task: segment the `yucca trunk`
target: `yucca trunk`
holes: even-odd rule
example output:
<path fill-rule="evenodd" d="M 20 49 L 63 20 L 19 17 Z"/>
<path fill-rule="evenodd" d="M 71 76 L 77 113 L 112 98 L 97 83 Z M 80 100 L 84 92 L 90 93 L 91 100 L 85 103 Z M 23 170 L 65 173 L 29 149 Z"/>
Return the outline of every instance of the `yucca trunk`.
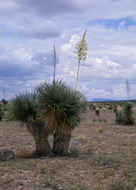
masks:
<path fill-rule="evenodd" d="M 53 139 L 53 153 L 56 155 L 65 155 L 69 154 L 70 150 L 69 152 L 69 147 L 71 136 L 71 130 L 67 129 L 61 130 L 58 129 L 54 134 Z"/>
<path fill-rule="evenodd" d="M 48 133 L 45 128 L 44 123 L 40 123 L 35 121 L 31 118 L 30 117 L 27 121 L 27 128 L 29 132 L 30 132 L 33 137 L 35 141 L 36 148 L 34 152 L 34 155 L 39 156 L 44 156 L 51 155 L 52 153 L 51 148 L 48 141 Z"/>
<path fill-rule="evenodd" d="M 35 155 L 40 156 L 45 156 L 52 155 L 51 147 L 50 146 L 48 142 L 47 138 L 43 138 L 42 136 L 39 136 L 35 138 L 36 150 L 34 152 Z"/>

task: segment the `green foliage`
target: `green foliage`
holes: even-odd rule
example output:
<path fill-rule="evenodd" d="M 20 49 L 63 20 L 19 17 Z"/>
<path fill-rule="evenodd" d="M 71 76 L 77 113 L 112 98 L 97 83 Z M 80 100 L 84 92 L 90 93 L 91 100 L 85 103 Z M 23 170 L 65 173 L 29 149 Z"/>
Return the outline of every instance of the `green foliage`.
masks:
<path fill-rule="evenodd" d="M 97 116 L 100 115 L 100 111 L 97 109 L 96 108 L 95 112 Z"/>
<path fill-rule="evenodd" d="M 108 109 L 111 110 L 113 109 L 112 105 L 109 105 Z"/>
<path fill-rule="evenodd" d="M 76 91 L 68 87 L 61 81 L 54 81 L 50 84 L 48 83 L 44 83 L 37 87 L 36 89 L 38 100 L 38 104 L 40 111 L 41 109 L 41 114 L 44 118 L 44 113 L 46 116 L 46 113 L 50 111 L 55 113 L 55 118 L 56 116 L 57 120 L 59 123 L 64 122 L 68 123 L 71 127 L 71 128 L 75 128 L 73 127 L 77 126 L 81 119 L 81 113 L 85 111 L 86 107 L 86 98 L 78 91 Z"/>
<path fill-rule="evenodd" d="M 103 106 L 99 105 L 99 109 L 103 108 L 101 107 Z"/>
<path fill-rule="evenodd" d="M 93 110 L 97 109 L 96 108 L 95 104 L 94 106 L 93 104 Z"/>
<path fill-rule="evenodd" d="M 8 107 L 9 115 L 9 119 L 22 121 L 23 122 L 27 121 L 28 117 L 31 116 L 34 118 L 38 115 L 40 118 L 46 112 L 51 111 L 51 112 L 55 111 L 58 122 L 60 123 L 65 121 L 73 128 L 78 125 L 81 119 L 81 113 L 83 113 L 86 109 L 86 98 L 78 91 L 76 91 L 68 87 L 61 81 L 54 81 L 50 84 L 46 83 L 44 83 L 40 85 L 36 88 L 36 93 L 27 93 L 18 95 L 10 102 Z"/>
<path fill-rule="evenodd" d="M 4 111 L 6 111 L 6 105 L 9 103 L 4 99 L 2 99 L 2 102 Z"/>
<path fill-rule="evenodd" d="M 113 109 L 114 113 L 117 113 L 117 105 L 114 105 Z"/>
<path fill-rule="evenodd" d="M 21 122 L 26 122 L 29 116 L 36 117 L 36 97 L 35 93 L 24 93 L 26 94 L 21 94 L 16 96 L 9 104 L 8 107 L 9 119 L 14 120 L 23 121 Z"/>
<path fill-rule="evenodd" d="M 93 157 L 93 161 L 95 164 L 102 165 L 110 167 L 114 166 L 118 166 L 120 163 L 120 156 L 118 154 L 114 153 L 110 154 L 106 154 L 102 153 L 103 154 L 98 154 Z"/>
<path fill-rule="evenodd" d="M 134 184 L 130 182 L 125 181 L 122 179 L 118 178 L 115 178 L 111 179 L 107 185 L 107 190 L 134 190 Z"/>
<path fill-rule="evenodd" d="M 117 124 L 123 124 L 123 115 L 122 111 L 120 111 L 116 113 L 116 119 L 115 120 Z"/>
<path fill-rule="evenodd" d="M 79 150 L 77 149 L 71 149 L 70 152 L 69 157 L 74 158 L 80 157 L 81 154 Z"/>
<path fill-rule="evenodd" d="M 124 124 L 126 125 L 133 124 L 134 120 L 132 116 L 133 112 L 132 111 L 132 104 L 128 103 L 126 103 L 123 108 L 124 112 Z"/>
<path fill-rule="evenodd" d="M 132 103 L 131 105 L 128 101 L 125 105 L 124 103 L 123 110 L 124 111 L 117 112 L 116 115 L 116 123 L 118 124 L 129 125 L 133 125 L 134 124 L 134 120 L 132 116 L 133 112 L 132 111 Z"/>
<path fill-rule="evenodd" d="M 93 106 L 93 104 L 89 104 L 89 109 L 92 110 Z"/>
<path fill-rule="evenodd" d="M 0 121 L 1 121 L 3 117 L 3 113 L 2 106 L 0 103 Z"/>

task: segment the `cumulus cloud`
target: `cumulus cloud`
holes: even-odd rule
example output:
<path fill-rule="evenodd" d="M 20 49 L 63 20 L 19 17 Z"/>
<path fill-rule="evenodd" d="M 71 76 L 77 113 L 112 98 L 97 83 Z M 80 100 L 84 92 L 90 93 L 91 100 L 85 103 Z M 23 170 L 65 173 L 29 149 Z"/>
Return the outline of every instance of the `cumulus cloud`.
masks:
<path fill-rule="evenodd" d="M 88 45 L 88 53 L 86 61 L 81 63 L 78 87 L 81 91 L 85 93 L 88 99 L 95 98 L 107 98 L 111 97 L 117 99 L 126 97 L 124 84 L 127 77 L 133 85 L 131 89 L 131 98 L 135 97 L 135 90 L 136 56 L 136 38 L 135 40 L 136 32 L 136 5 L 135 0 L 121 0 L 117 1 L 107 0 L 99 1 L 101 0 L 71 0 L 67 1 L 61 0 L 55 1 L 57 0 L 11 0 L 0 0 L 0 38 L 1 42 L 0 47 L 0 85 L 1 87 L 0 92 L 4 88 L 11 96 L 20 91 L 29 90 L 39 82 L 45 80 L 51 81 L 53 71 L 52 58 L 54 39 L 57 47 L 57 54 L 59 58 L 57 61 L 57 78 L 64 80 L 69 85 L 73 87 L 75 86 L 75 82 L 77 69 L 77 61 L 74 54 L 75 45 L 82 35 L 83 31 L 87 28 L 88 30 L 86 38 Z"/>
<path fill-rule="evenodd" d="M 72 52 L 72 50 L 73 50 L 75 45 L 80 38 L 81 37 L 76 34 L 73 34 L 70 39 L 68 43 L 61 45 L 61 51 L 64 52 Z"/>

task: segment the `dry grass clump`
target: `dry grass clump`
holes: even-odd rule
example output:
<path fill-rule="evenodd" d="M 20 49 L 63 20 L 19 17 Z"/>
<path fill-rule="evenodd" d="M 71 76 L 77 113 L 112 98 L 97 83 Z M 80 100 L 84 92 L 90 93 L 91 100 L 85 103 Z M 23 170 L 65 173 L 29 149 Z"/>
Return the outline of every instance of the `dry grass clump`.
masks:
<path fill-rule="evenodd" d="M 22 149 L 18 151 L 17 150 L 16 157 L 19 158 L 31 158 L 32 156 L 32 152 L 26 149 Z"/>

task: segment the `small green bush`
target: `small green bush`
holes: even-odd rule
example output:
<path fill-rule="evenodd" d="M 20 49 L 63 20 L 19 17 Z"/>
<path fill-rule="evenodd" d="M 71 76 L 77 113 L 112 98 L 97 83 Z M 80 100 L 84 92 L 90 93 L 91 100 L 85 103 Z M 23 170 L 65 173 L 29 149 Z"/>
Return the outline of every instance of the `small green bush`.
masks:
<path fill-rule="evenodd" d="M 115 166 L 121 165 L 120 164 L 120 156 L 117 154 L 116 153 L 108 154 L 100 153 L 102 154 L 98 154 L 93 157 L 93 162 L 96 164 L 110 167 Z"/>
<path fill-rule="evenodd" d="M 97 109 L 96 108 L 95 112 L 97 116 L 100 115 L 100 111 Z"/>
<path fill-rule="evenodd" d="M 116 119 L 115 120 L 117 124 L 123 124 L 123 115 L 122 111 L 120 111 L 116 113 Z"/>
<path fill-rule="evenodd" d="M 110 110 L 114 109 L 113 108 L 111 104 L 108 108 Z"/>
<path fill-rule="evenodd" d="M 113 113 L 117 113 L 117 105 L 114 105 L 113 111 L 115 112 Z"/>
<path fill-rule="evenodd" d="M 124 124 L 126 125 L 130 125 L 128 124 L 132 125 L 134 122 L 134 120 L 132 116 L 133 115 L 132 108 L 133 107 L 132 104 L 128 103 L 126 103 L 123 108 L 124 112 Z"/>
<path fill-rule="evenodd" d="M 93 104 L 93 110 L 97 109 L 96 108 L 95 104 L 94 106 Z"/>
<path fill-rule="evenodd" d="M 105 190 L 134 190 L 134 184 L 130 182 L 128 182 L 123 180 L 118 177 L 119 178 L 115 178 L 111 179 L 107 185 L 107 189 Z"/>
<path fill-rule="evenodd" d="M 129 125 L 133 125 L 134 123 L 134 119 L 132 115 L 133 115 L 132 108 L 132 103 L 131 105 L 128 101 L 125 105 L 124 103 L 123 110 L 124 111 L 117 112 L 116 115 L 116 119 L 115 120 L 117 124 Z"/>
<path fill-rule="evenodd" d="M 2 105 L 0 103 L 0 121 L 2 121 L 3 115 Z"/>
<path fill-rule="evenodd" d="M 92 110 L 93 109 L 93 105 L 91 104 L 89 104 L 89 109 Z"/>
<path fill-rule="evenodd" d="M 96 122 L 97 122 L 97 118 L 96 120 L 95 118 L 91 121 Z"/>

